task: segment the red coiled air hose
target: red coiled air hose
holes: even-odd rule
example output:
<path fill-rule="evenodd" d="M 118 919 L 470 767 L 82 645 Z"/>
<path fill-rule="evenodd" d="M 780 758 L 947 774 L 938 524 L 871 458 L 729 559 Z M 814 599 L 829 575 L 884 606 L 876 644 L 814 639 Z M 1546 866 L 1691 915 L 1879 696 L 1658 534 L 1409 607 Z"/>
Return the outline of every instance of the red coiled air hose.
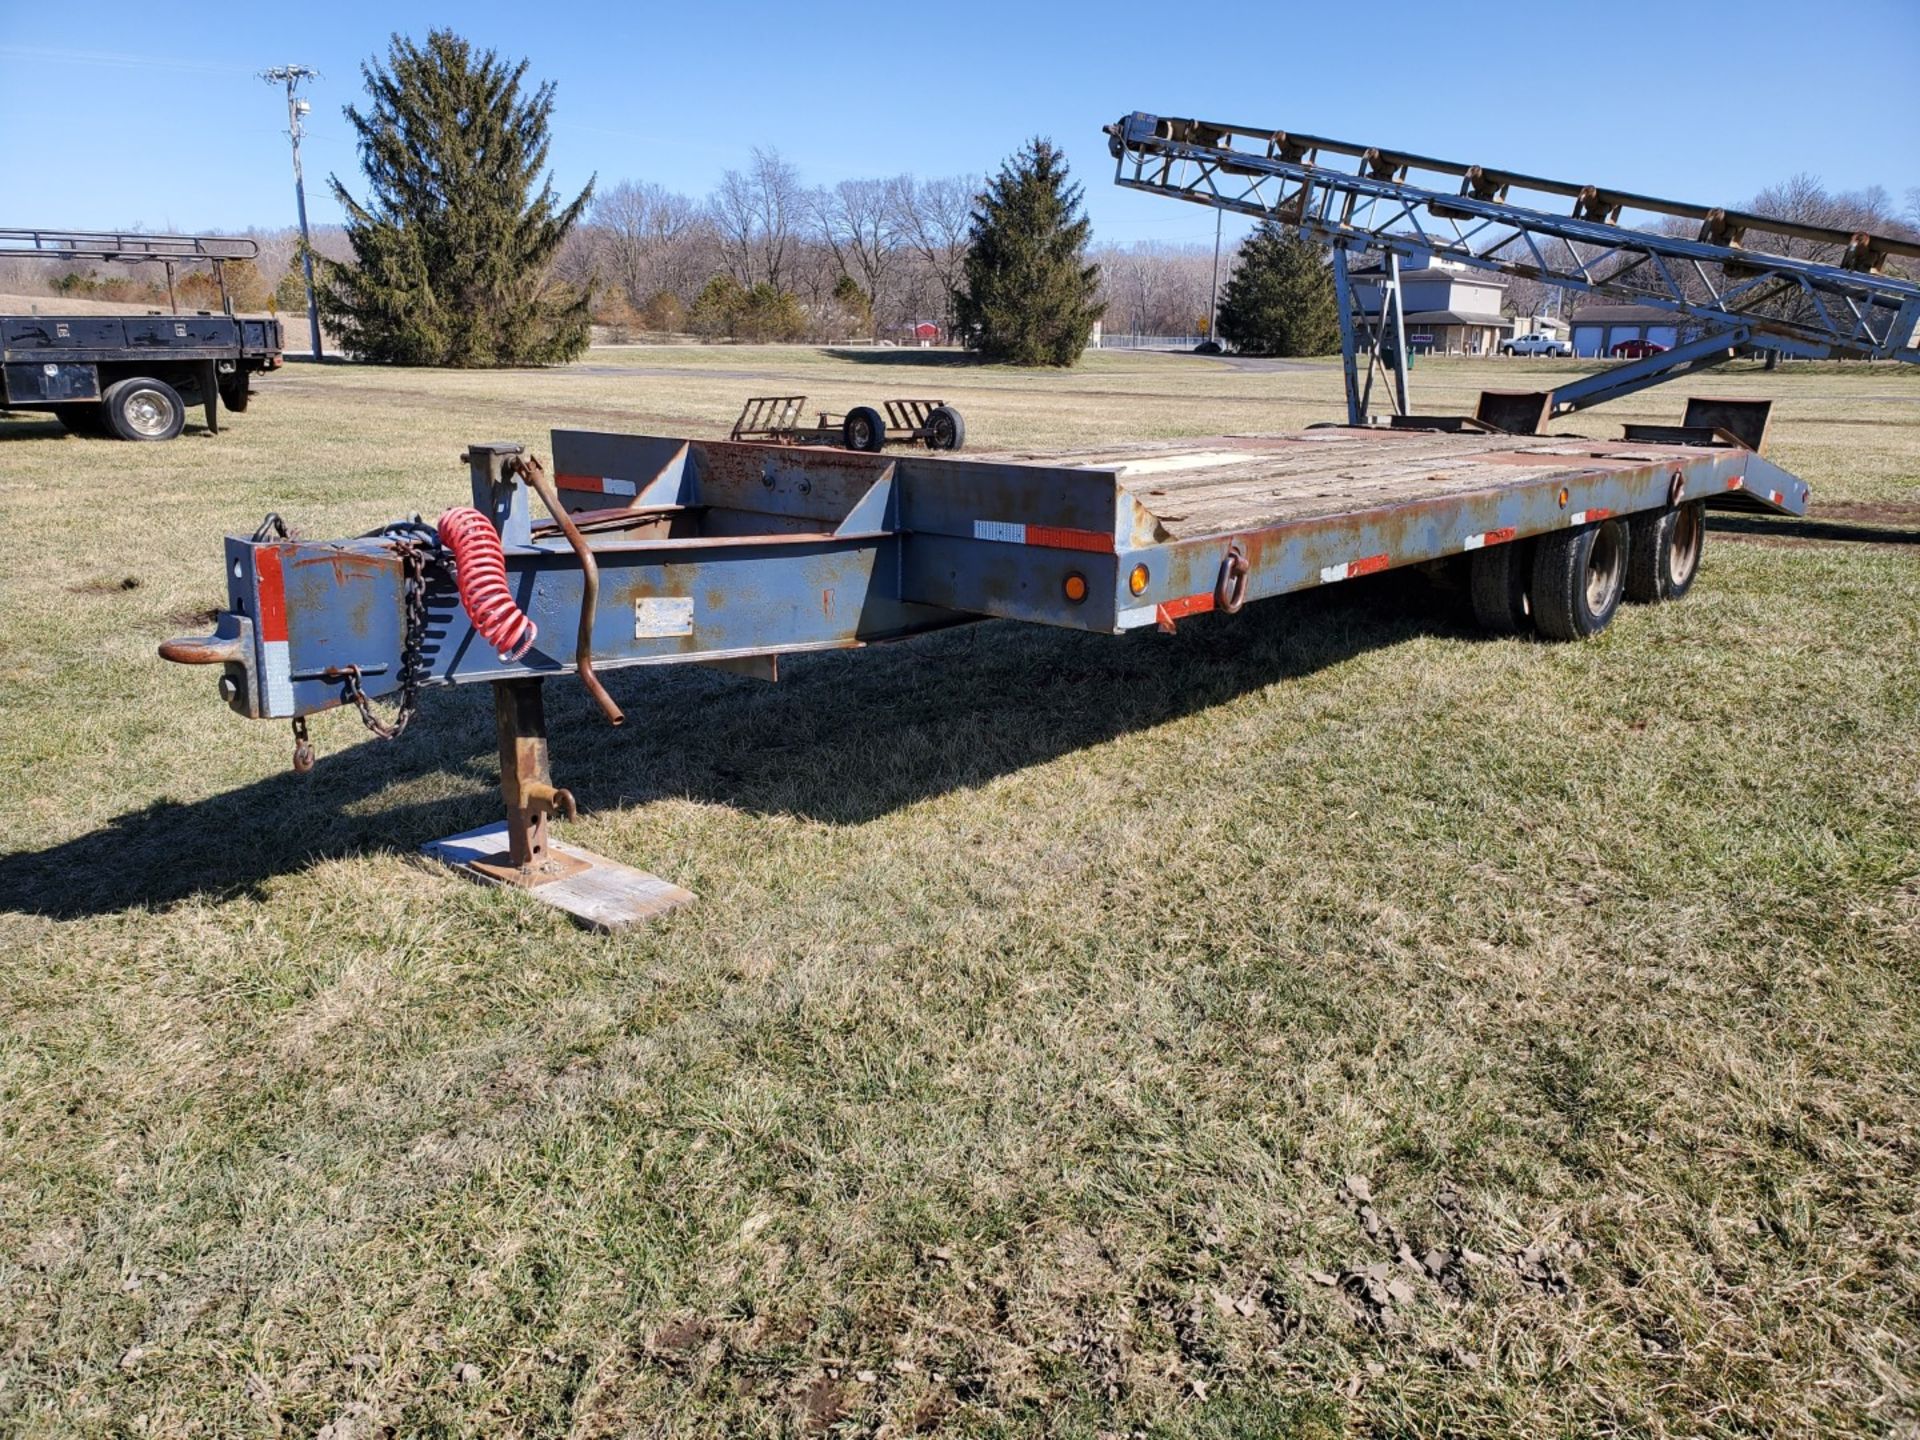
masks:
<path fill-rule="evenodd" d="M 476 631 L 495 648 L 502 662 L 518 661 L 528 651 L 537 636 L 537 625 L 515 603 L 509 587 L 500 537 L 488 518 L 472 507 L 455 507 L 443 513 L 436 525 L 440 539 L 454 553 L 456 583 L 461 602 Z"/>

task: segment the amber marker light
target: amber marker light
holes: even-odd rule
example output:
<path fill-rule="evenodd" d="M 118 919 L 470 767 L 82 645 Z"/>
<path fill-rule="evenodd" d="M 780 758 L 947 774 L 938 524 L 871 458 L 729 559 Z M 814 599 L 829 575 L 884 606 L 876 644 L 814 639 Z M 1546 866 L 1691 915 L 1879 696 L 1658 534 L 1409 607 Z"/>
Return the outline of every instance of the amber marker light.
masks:
<path fill-rule="evenodd" d="M 1128 582 L 1131 593 L 1136 596 L 1141 595 L 1147 587 L 1149 579 L 1149 572 L 1147 566 L 1143 564 L 1134 566 L 1130 573 Z"/>
<path fill-rule="evenodd" d="M 1065 579 L 1063 588 L 1066 598 L 1071 602 L 1076 604 L 1084 601 L 1088 593 L 1088 585 L 1084 576 L 1077 572 L 1070 572 Z"/>

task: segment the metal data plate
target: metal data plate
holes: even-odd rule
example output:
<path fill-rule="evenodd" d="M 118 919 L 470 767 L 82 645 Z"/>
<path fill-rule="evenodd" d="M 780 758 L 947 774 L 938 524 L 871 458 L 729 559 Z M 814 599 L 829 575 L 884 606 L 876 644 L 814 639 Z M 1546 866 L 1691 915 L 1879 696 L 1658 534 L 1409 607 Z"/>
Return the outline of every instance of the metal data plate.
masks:
<path fill-rule="evenodd" d="M 693 600 L 691 596 L 643 597 L 635 600 L 635 639 L 690 636 L 693 630 Z"/>

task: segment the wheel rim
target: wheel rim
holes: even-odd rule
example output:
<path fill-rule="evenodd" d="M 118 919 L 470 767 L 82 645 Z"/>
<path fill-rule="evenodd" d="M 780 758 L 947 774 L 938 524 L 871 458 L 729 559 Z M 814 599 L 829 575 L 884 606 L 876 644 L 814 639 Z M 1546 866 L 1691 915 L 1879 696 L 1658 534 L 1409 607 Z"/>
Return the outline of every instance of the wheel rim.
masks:
<path fill-rule="evenodd" d="M 122 406 L 122 414 L 128 426 L 143 436 L 163 436 L 170 430 L 176 415 L 175 407 L 167 397 L 156 390 L 140 389 L 129 396 Z"/>
<path fill-rule="evenodd" d="M 939 416 L 934 419 L 932 425 L 932 438 L 935 448 L 951 448 L 953 439 L 953 425 L 947 417 Z"/>
<path fill-rule="evenodd" d="M 854 449 L 865 449 L 870 444 L 871 436 L 871 427 L 864 421 L 856 420 L 850 427 L 852 443 Z"/>
<path fill-rule="evenodd" d="M 1615 527 L 1609 523 L 1597 528 L 1589 554 L 1586 577 L 1586 598 L 1589 612 L 1595 615 L 1603 614 L 1612 606 L 1621 588 L 1624 576 L 1624 556 Z"/>
<path fill-rule="evenodd" d="M 1691 581 L 1701 558 L 1703 535 L 1703 523 L 1698 507 L 1694 505 L 1685 505 L 1678 510 L 1670 532 L 1669 545 L 1669 574 L 1673 585 L 1683 587 Z"/>

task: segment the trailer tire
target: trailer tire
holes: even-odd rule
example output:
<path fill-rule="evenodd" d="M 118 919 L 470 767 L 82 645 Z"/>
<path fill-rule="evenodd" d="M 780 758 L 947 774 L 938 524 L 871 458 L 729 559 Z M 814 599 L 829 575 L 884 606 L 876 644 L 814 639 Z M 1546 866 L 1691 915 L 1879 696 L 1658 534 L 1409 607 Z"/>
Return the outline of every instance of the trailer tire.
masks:
<path fill-rule="evenodd" d="M 1520 540 L 1476 550 L 1470 557 L 1469 591 L 1474 615 L 1481 627 L 1498 634 L 1515 634 L 1527 629 L 1531 619 L 1530 587 L 1532 582 L 1533 546 L 1531 540 Z"/>
<path fill-rule="evenodd" d="M 1629 551 L 1625 591 L 1627 599 L 1636 603 L 1653 603 L 1680 599 L 1688 592 L 1697 576 L 1705 545 L 1704 502 L 1695 501 L 1667 510 L 1636 515 L 1629 522 Z"/>
<path fill-rule="evenodd" d="M 248 407 L 250 396 L 249 376 L 244 372 L 239 372 L 234 375 L 223 377 L 218 386 L 220 400 L 225 409 L 235 413 L 244 412 Z"/>
<path fill-rule="evenodd" d="M 1623 597 L 1627 564 L 1627 534 L 1619 521 L 1610 520 L 1542 536 L 1536 543 L 1531 592 L 1534 625 L 1544 638 L 1572 641 L 1596 635 L 1609 624 Z"/>
<path fill-rule="evenodd" d="M 178 391 L 165 382 L 154 378 L 137 376 L 117 381 L 107 389 L 102 402 L 108 424 L 116 435 L 128 441 L 161 441 L 176 438 L 184 425 L 185 405 Z"/>
<path fill-rule="evenodd" d="M 883 449 L 886 442 L 886 430 L 884 421 L 880 414 L 871 407 L 861 406 L 850 410 L 843 421 L 842 432 L 844 447 L 850 450 L 877 453 Z"/>
<path fill-rule="evenodd" d="M 952 451 L 961 449 L 965 441 L 965 425 L 960 413 L 952 406 L 942 405 L 930 411 L 927 421 L 927 445 L 929 449 Z"/>

